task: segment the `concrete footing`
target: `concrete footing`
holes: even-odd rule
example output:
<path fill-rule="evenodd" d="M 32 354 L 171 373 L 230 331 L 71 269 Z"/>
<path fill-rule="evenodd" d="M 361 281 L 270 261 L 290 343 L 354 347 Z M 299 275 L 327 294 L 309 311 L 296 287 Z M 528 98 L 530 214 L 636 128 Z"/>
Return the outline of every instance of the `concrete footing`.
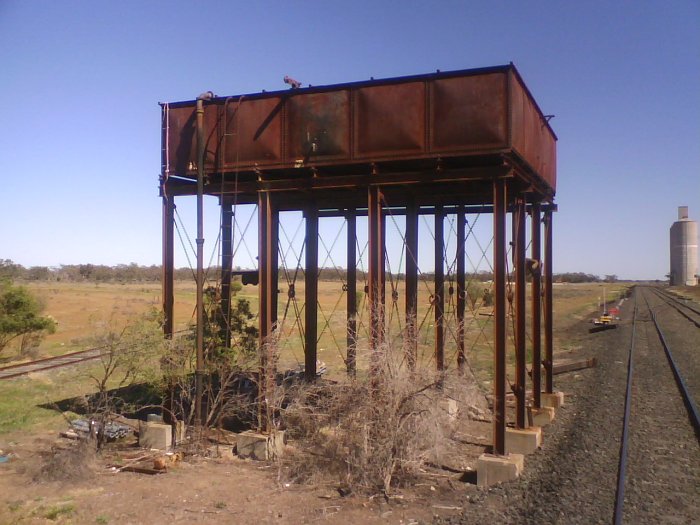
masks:
<path fill-rule="evenodd" d="M 141 447 L 151 449 L 166 450 L 170 449 L 172 445 L 172 426 L 168 424 L 153 422 L 147 422 L 141 421 L 139 424 L 139 444 Z"/>
<path fill-rule="evenodd" d="M 541 408 L 529 408 L 530 413 L 530 417 L 533 426 L 538 427 L 543 427 L 549 424 L 555 417 L 555 409 L 552 407 L 543 407 Z"/>
<path fill-rule="evenodd" d="M 524 466 L 524 456 L 520 454 L 511 453 L 504 456 L 499 456 L 488 454 L 482 454 L 477 461 L 477 486 L 484 487 L 516 479 L 522 473 Z"/>
<path fill-rule="evenodd" d="M 281 457 L 284 451 L 284 431 L 275 431 L 268 435 L 247 431 L 237 435 L 237 454 L 241 457 L 264 461 Z"/>
<path fill-rule="evenodd" d="M 541 446 L 542 440 L 542 431 L 540 427 L 533 427 L 525 429 L 506 429 L 505 440 L 505 452 L 510 453 L 526 455 L 535 452 Z"/>
<path fill-rule="evenodd" d="M 439 403 L 441 408 L 445 413 L 449 422 L 452 423 L 456 422 L 459 414 L 459 409 L 457 401 L 451 398 L 446 398 L 439 401 Z"/>
<path fill-rule="evenodd" d="M 565 397 L 563 392 L 556 392 L 552 393 L 541 393 L 541 407 L 550 407 L 556 409 L 564 405 L 564 399 Z"/>

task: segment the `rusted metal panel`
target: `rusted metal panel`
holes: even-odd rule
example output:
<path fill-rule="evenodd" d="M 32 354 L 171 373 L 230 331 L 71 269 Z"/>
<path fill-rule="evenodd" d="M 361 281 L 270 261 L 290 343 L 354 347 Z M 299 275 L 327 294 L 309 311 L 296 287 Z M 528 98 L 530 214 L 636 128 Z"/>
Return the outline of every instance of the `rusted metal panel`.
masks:
<path fill-rule="evenodd" d="M 510 121 L 511 147 L 530 167 L 537 174 L 552 188 L 556 189 L 556 137 L 516 70 L 511 70 L 510 75 Z"/>
<path fill-rule="evenodd" d="M 356 92 L 354 109 L 355 153 L 356 158 L 383 159 L 389 157 L 408 157 L 425 154 L 425 82 L 411 82 L 359 88 Z"/>
<path fill-rule="evenodd" d="M 297 163 L 301 162 L 308 163 L 311 158 L 317 161 L 336 159 L 348 159 L 350 151 L 350 137 L 349 94 L 348 90 L 312 93 L 305 96 L 290 97 L 287 103 L 287 133 L 289 149 L 287 155 L 287 160 Z"/>
<path fill-rule="evenodd" d="M 442 163 L 450 170 L 473 167 L 477 158 L 502 157 L 512 163 L 517 175 L 542 183 L 541 193 L 553 194 L 556 183 L 556 137 L 514 67 L 510 65 L 476 70 L 468 70 L 274 92 L 215 98 L 205 103 L 206 155 L 204 164 L 208 174 L 222 175 L 229 180 L 232 173 L 263 174 L 266 179 L 304 177 L 312 170 L 326 170 L 323 175 L 332 175 L 367 172 L 368 163 L 387 163 L 382 169 L 405 172 L 435 167 Z M 171 175 L 193 178 L 196 172 L 194 101 L 163 104 L 164 170 Z"/>
<path fill-rule="evenodd" d="M 283 99 L 277 98 L 266 98 L 249 100 L 243 97 L 236 100 L 228 99 L 224 105 L 224 112 L 225 118 L 221 124 L 222 129 L 223 169 L 232 171 L 242 167 L 249 167 L 252 162 L 262 166 L 281 164 L 283 155 L 282 146 L 282 121 Z"/>
<path fill-rule="evenodd" d="M 439 79 L 432 82 L 430 123 L 431 135 L 430 145 L 432 151 L 461 153 L 467 151 L 508 148 L 507 125 L 507 115 L 506 76 L 500 72 L 491 74 Z"/>

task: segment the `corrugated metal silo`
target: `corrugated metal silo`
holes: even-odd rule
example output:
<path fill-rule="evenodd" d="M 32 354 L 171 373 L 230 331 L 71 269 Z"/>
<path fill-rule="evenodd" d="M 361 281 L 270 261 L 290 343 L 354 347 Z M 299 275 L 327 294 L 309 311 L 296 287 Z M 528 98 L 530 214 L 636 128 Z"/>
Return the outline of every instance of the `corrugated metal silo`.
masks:
<path fill-rule="evenodd" d="M 670 230 L 670 284 L 678 286 L 693 286 L 697 284 L 698 264 L 698 226 L 697 222 L 689 219 L 687 206 L 682 206 L 678 208 L 678 221 L 674 222 Z"/>

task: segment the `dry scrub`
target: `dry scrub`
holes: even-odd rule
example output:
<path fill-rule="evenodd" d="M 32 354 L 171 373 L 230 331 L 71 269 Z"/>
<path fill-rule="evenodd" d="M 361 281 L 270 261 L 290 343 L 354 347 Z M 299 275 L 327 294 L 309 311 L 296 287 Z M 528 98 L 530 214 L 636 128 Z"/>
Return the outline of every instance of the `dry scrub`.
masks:
<path fill-rule="evenodd" d="M 282 461 L 296 480 L 321 481 L 330 477 L 335 482 L 352 490 L 365 493 L 390 492 L 392 488 L 410 482 L 426 464 L 439 462 L 439 456 L 451 434 L 451 422 L 445 406 L 446 396 L 435 373 L 422 370 L 409 371 L 402 361 L 387 351 L 377 353 L 373 368 L 374 372 L 369 377 L 343 383 L 319 382 L 315 385 L 295 387 L 289 395 L 291 400 L 282 413 L 282 422 L 293 445 L 290 452 Z"/>

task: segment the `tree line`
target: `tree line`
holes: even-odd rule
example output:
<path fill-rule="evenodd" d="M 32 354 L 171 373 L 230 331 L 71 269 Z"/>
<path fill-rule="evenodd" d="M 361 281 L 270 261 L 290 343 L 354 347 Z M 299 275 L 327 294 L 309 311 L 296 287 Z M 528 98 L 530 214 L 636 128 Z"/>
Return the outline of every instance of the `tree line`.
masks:
<path fill-rule="evenodd" d="M 61 265 L 56 267 L 38 266 L 25 267 L 8 259 L 0 259 L 0 278 L 25 281 L 110 282 L 159 282 L 162 278 L 162 265 L 121 264 L 113 266 L 90 264 Z M 555 282 L 566 283 L 613 282 L 618 280 L 617 275 L 606 275 L 602 277 L 592 274 L 580 272 L 570 272 L 566 273 L 556 273 L 552 276 Z M 319 280 L 347 280 L 347 270 L 343 268 L 319 268 Z M 194 280 L 194 271 L 190 268 L 185 267 L 174 269 L 174 280 Z M 488 270 L 468 274 L 468 280 L 486 282 L 493 280 L 493 273 Z M 357 281 L 367 281 L 367 272 L 357 269 Z M 206 270 L 211 275 L 220 275 L 221 267 L 212 267 Z M 433 272 L 421 272 L 421 279 L 433 280 Z M 404 279 L 404 274 L 393 274 L 393 278 Z M 284 279 L 285 270 L 280 267 L 280 279 Z M 297 280 L 303 280 L 303 272 L 298 272 Z M 291 275 L 295 273 L 293 268 L 286 271 Z M 241 271 L 239 267 L 234 272 Z"/>

